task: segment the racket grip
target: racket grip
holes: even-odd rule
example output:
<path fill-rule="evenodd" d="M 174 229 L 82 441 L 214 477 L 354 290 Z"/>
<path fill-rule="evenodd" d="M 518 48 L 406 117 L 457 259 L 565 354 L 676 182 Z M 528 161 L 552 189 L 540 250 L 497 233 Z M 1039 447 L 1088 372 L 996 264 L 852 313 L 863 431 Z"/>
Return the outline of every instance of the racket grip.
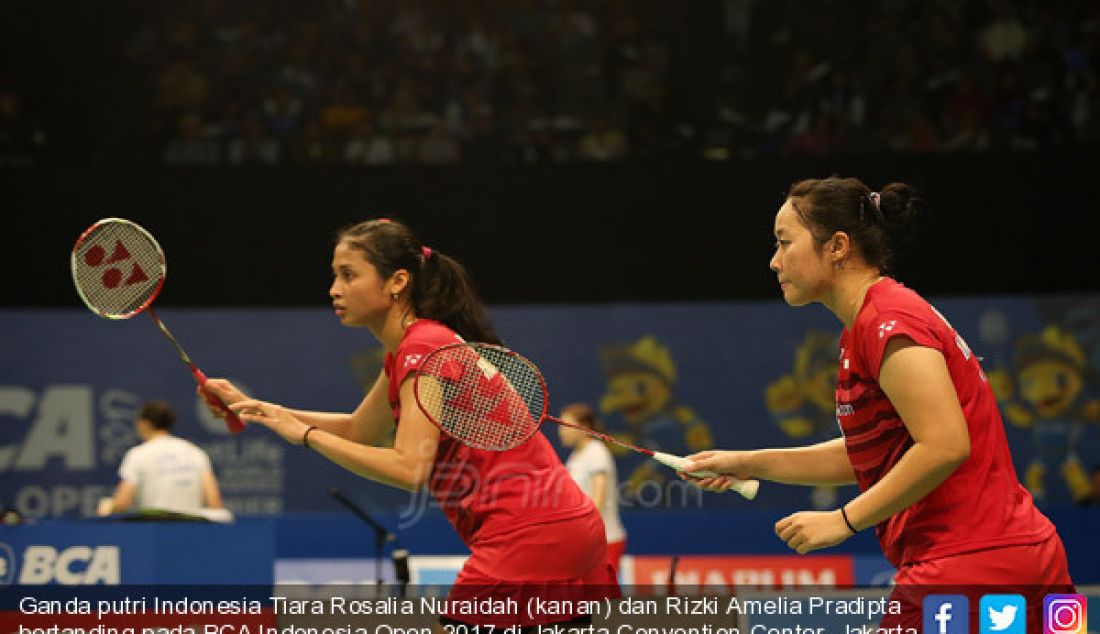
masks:
<path fill-rule="evenodd" d="M 231 434 L 237 434 L 244 430 L 245 426 L 237 414 L 230 409 L 220 398 L 205 389 L 205 385 L 208 380 L 207 376 L 198 368 L 192 367 L 193 374 L 197 382 L 203 390 L 203 393 L 208 396 L 207 402 L 221 410 L 226 416 L 225 420 L 228 429 Z"/>
<path fill-rule="evenodd" d="M 733 483 L 729 489 L 737 492 L 747 499 L 752 500 L 756 497 L 760 484 L 758 480 L 742 480 L 731 478 Z M 686 458 L 662 452 L 654 452 L 653 459 L 669 467 L 681 472 L 685 472 L 684 468 L 689 462 Z M 717 477 L 723 475 L 710 471 L 689 472 L 688 475 L 699 478 Z"/>

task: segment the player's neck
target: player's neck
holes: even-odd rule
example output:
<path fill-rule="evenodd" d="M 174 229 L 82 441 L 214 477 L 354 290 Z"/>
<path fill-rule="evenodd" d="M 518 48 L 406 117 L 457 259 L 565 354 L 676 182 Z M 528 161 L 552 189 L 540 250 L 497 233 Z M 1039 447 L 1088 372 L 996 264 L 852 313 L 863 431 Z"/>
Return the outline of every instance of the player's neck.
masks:
<path fill-rule="evenodd" d="M 389 312 L 379 330 L 373 332 L 385 350 L 393 352 L 404 337 L 409 326 L 417 320 L 416 316 L 402 307 L 397 307 Z"/>
<path fill-rule="evenodd" d="M 851 328 L 863 305 L 867 293 L 872 285 L 884 278 L 877 269 L 865 269 L 860 271 L 854 271 L 849 274 L 841 276 L 835 284 L 832 296 L 829 301 L 825 302 L 827 308 L 839 318 L 846 328 Z"/>

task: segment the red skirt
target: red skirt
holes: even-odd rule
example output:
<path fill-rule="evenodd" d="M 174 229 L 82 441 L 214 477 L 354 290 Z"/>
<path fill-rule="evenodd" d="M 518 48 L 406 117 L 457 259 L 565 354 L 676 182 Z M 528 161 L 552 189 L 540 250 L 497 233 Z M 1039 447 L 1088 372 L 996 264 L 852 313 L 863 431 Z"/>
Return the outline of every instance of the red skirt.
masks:
<path fill-rule="evenodd" d="M 602 520 L 598 514 L 593 513 L 574 519 L 524 526 L 483 539 L 476 539 L 469 559 L 461 570 L 447 598 L 448 619 L 473 625 L 491 625 L 499 627 L 544 625 L 569 621 L 584 615 L 582 602 L 621 597 L 615 572 L 607 559 L 607 548 Z M 461 613 L 485 598 L 493 599 L 490 605 L 507 611 L 488 613 L 483 608 L 476 614 Z"/>
<path fill-rule="evenodd" d="M 1068 573 L 1066 556 L 1062 542 L 1056 533 L 1044 541 L 1029 545 L 993 548 L 920 562 L 901 568 L 895 576 L 895 588 L 889 600 L 900 602 L 901 614 L 884 616 L 879 628 L 898 626 L 923 629 L 923 599 L 929 595 L 948 594 L 963 595 L 968 598 L 970 632 L 978 632 L 980 615 L 979 610 L 981 596 L 988 594 L 1020 594 L 1027 602 L 1026 628 L 1029 634 L 1043 632 L 1043 600 L 1047 593 L 1074 593 L 1073 583 Z"/>

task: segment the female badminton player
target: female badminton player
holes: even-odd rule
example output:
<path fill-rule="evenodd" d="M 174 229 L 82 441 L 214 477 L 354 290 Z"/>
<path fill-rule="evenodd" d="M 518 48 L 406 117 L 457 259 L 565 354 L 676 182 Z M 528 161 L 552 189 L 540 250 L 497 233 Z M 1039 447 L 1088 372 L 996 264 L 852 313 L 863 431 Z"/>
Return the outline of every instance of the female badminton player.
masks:
<path fill-rule="evenodd" d="M 211 379 L 206 386 L 249 422 L 265 425 L 293 444 L 308 447 L 344 468 L 366 478 L 417 492 L 426 486 L 471 552 L 448 597 L 451 606 L 476 605 L 476 598 L 516 599 L 520 608 L 516 614 L 461 614 L 455 611 L 441 617 L 442 623 L 525 627 L 586 621 L 575 615 L 527 615 L 527 598 L 534 595 L 553 600 L 599 599 L 618 595 L 617 581 L 606 559 L 606 543 L 601 515 L 568 474 L 546 436 L 539 434 L 512 450 L 497 452 L 471 448 L 442 433 L 422 412 L 415 401 L 413 380 L 421 360 L 439 346 L 462 340 L 500 343 L 464 269 L 456 260 L 422 245 L 407 225 L 380 218 L 356 224 L 338 232 L 332 263 L 334 280 L 329 291 L 335 315 L 345 327 L 367 327 L 386 350 L 383 369 L 361 404 L 350 414 L 302 411 L 248 398 L 226 380 Z M 396 425 L 393 447 L 379 446 Z"/>
<path fill-rule="evenodd" d="M 567 470 L 585 493 L 590 496 L 603 519 L 608 547 L 608 560 L 617 574 L 626 545 L 627 536 L 619 514 L 619 484 L 615 462 L 606 444 L 574 427 L 562 425 L 558 427 L 559 438 L 563 446 L 570 448 L 571 452 L 565 463 Z M 567 423 L 607 434 L 606 429 L 591 407 L 584 403 L 572 403 L 561 409 L 560 418 Z"/>
<path fill-rule="evenodd" d="M 860 494 L 837 511 L 794 513 L 775 524 L 776 535 L 800 554 L 839 544 L 859 531 L 874 526 L 886 557 L 897 569 L 895 598 L 901 601 L 902 615 L 886 617 L 881 628 L 898 624 L 920 628 L 922 589 L 1013 587 L 1028 600 L 1029 631 L 1039 626 L 1044 593 L 1072 588 L 1064 548 L 1053 524 L 1035 508 L 1032 498 L 1016 477 L 996 401 L 976 356 L 943 316 L 919 295 L 888 276 L 898 241 L 910 231 L 920 202 L 910 186 L 894 183 L 875 193 L 856 178 L 831 178 L 796 182 L 774 219 L 776 250 L 770 262 L 786 302 L 794 307 L 820 302 L 843 323 L 836 394 L 836 415 L 844 437 L 805 447 L 748 451 L 708 451 L 693 455 L 684 471 L 709 470 L 734 476 L 810 485 L 858 483 Z M 725 476 L 694 481 L 704 488 L 724 490 Z"/>

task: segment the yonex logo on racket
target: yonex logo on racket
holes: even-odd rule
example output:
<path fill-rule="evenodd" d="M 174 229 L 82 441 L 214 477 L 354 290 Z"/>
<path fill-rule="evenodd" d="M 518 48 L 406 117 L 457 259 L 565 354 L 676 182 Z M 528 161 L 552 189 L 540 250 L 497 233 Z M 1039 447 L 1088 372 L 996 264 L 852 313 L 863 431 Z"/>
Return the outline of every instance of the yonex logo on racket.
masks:
<path fill-rule="evenodd" d="M 102 317 L 113 319 L 124 319 L 144 310 L 160 290 L 166 275 L 166 268 L 163 253 L 153 237 L 146 231 L 132 222 L 117 218 L 108 218 L 97 222 L 78 238 L 71 255 L 71 264 L 74 282 L 81 297 L 91 310 Z"/>
<path fill-rule="evenodd" d="M 117 267 L 122 263 L 133 258 L 121 240 L 116 239 L 109 259 L 107 255 L 107 249 L 98 244 L 92 246 L 85 251 L 83 258 L 87 265 L 94 268 L 104 265 L 119 264 L 105 270 L 100 278 L 103 286 L 109 289 L 115 289 L 121 284 L 129 286 L 147 281 L 149 277 L 137 262 L 132 262 L 129 274 L 123 282 L 123 270 Z"/>

